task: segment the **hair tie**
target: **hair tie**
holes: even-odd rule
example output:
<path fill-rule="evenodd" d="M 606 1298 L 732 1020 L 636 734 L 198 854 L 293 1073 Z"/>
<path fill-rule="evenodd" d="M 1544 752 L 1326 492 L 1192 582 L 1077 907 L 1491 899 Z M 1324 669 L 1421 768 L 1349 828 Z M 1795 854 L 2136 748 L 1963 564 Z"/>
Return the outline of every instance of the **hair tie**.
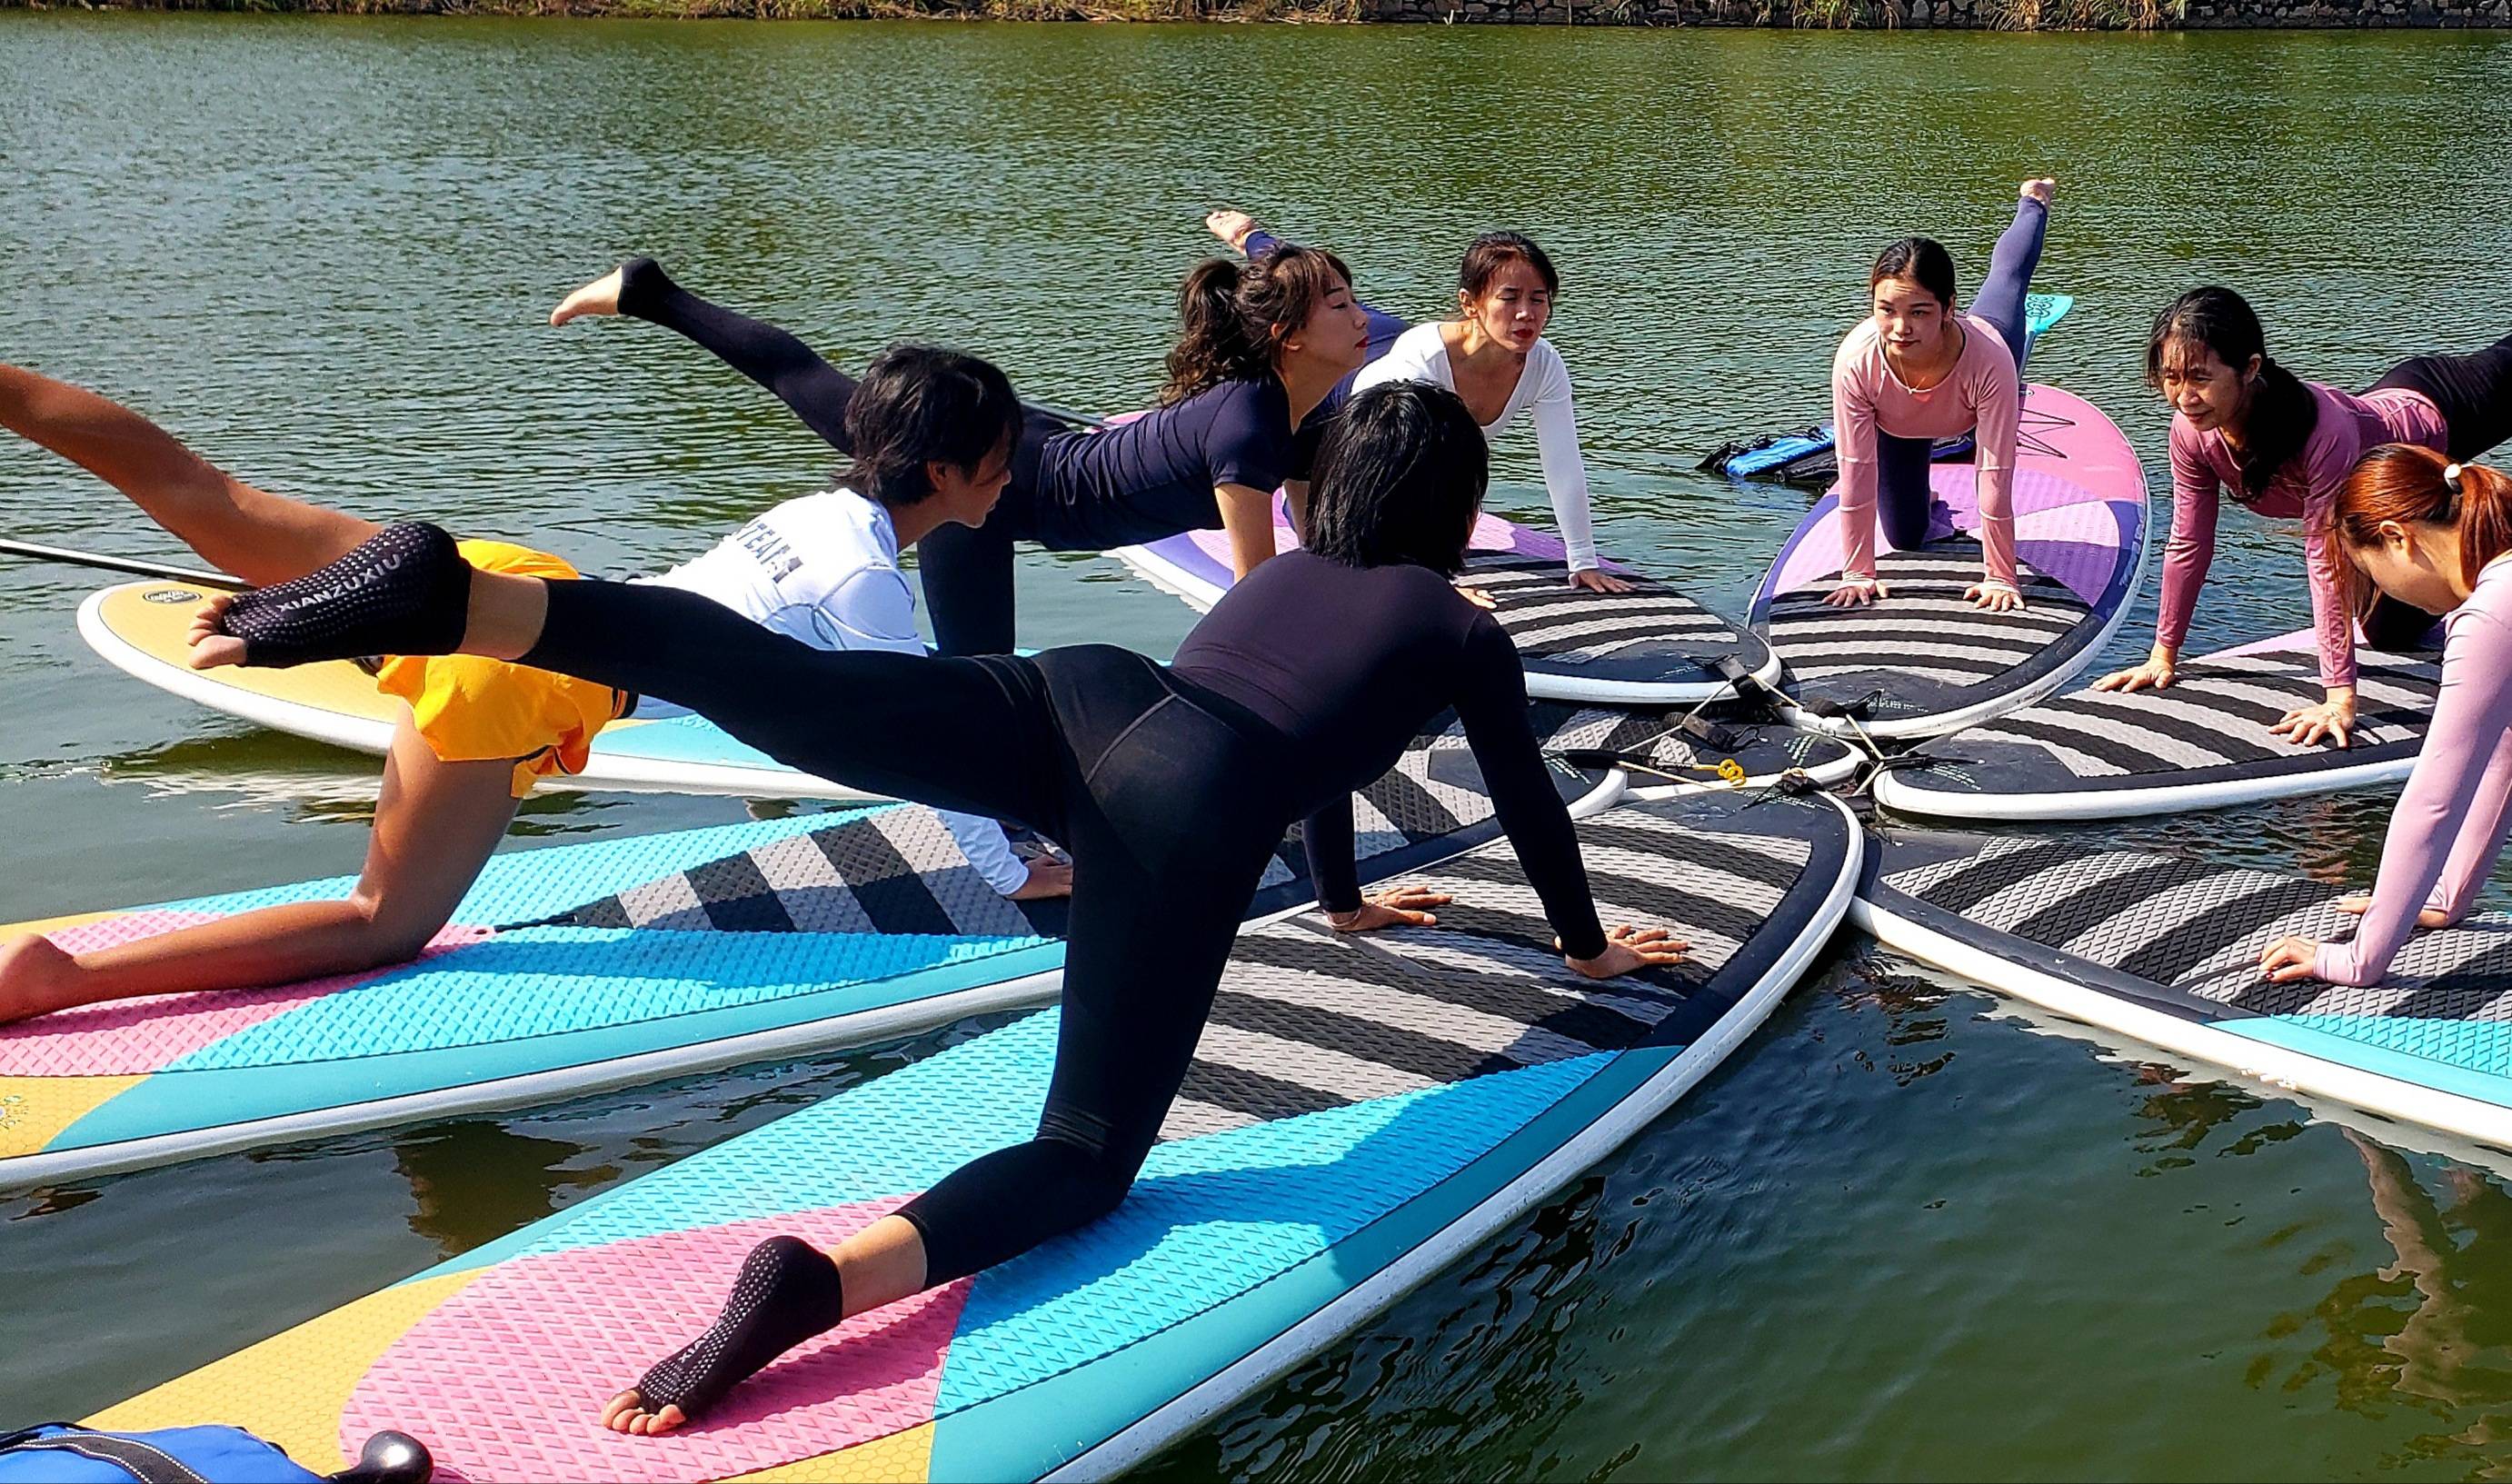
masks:
<path fill-rule="evenodd" d="M 2455 495 L 2461 492 L 2460 484 L 2463 467 L 2461 463 L 2453 462 L 2447 465 L 2443 473 L 2443 480 Z"/>

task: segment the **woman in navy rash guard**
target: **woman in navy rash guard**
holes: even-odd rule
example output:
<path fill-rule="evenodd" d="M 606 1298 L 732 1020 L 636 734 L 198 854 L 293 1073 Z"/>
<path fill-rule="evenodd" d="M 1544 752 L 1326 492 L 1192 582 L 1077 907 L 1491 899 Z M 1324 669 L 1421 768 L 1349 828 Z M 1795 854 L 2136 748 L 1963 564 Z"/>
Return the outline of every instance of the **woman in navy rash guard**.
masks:
<path fill-rule="evenodd" d="M 1386 771 L 1421 723 L 1447 706 L 1458 711 L 1508 835 L 1574 970 L 1598 979 L 1678 959 L 1684 947 L 1662 930 L 1601 927 L 1572 828 L 1530 729 L 1519 658 L 1504 631 L 1449 585 L 1478 515 L 1488 461 L 1481 430 L 1453 392 L 1394 382 L 1357 395 L 1321 444 L 1308 549 L 1273 560 L 1223 598 L 1164 668 L 1126 649 L 1091 644 L 1018 656 L 921 659 L 887 652 L 813 650 L 688 593 L 594 581 L 543 582 L 471 570 L 436 527 L 401 525 L 306 579 L 205 605 L 194 629 L 194 664 L 289 664 L 364 652 L 490 654 L 689 705 L 784 762 L 873 791 L 1030 823 L 1070 846 L 1075 878 L 1057 1058 L 1037 1138 L 967 1164 L 829 1253 L 781 1235 L 753 1250 L 716 1325 L 611 1400 L 603 1419 L 614 1430 L 651 1434 L 675 1429 L 782 1352 L 852 1315 L 998 1264 L 1110 1212 L 1124 1198 L 1186 1074 L 1247 901 L 1287 823 L 1304 817 L 1322 905 L 1344 931 L 1426 923 L 1443 896 L 1400 889 L 1362 899 L 1351 858 L 1351 792 Z"/>
<path fill-rule="evenodd" d="M 1194 528 L 1228 530 L 1236 577 L 1275 555 L 1273 491 L 1287 486 L 1296 503 L 1303 499 L 1315 438 L 1299 436 L 1315 408 L 1367 356 L 1369 322 L 1354 302 L 1347 270 L 1332 254 L 1303 248 L 1248 265 L 1215 257 L 1196 267 L 1181 290 L 1179 327 L 1158 409 L 1106 431 L 1079 430 L 1032 410 L 1014 450 L 1012 479 L 992 516 L 979 527 L 950 527 L 925 538 L 918 562 L 938 648 L 945 655 L 1011 652 L 1014 646 L 1013 545 L 1025 539 L 1050 550 L 1098 551 L 1158 540 Z M 609 313 L 641 318 L 678 332 L 777 396 L 829 444 L 845 452 L 844 410 L 856 384 L 790 333 L 709 302 L 675 284 L 651 258 L 639 258 L 573 293 L 552 314 L 552 323 Z"/>

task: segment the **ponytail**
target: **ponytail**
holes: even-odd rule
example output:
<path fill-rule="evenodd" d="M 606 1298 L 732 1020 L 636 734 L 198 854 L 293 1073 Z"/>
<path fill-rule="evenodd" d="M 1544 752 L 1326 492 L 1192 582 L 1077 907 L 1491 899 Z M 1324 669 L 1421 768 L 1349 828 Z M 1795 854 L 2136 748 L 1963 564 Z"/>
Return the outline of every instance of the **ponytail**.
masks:
<path fill-rule="evenodd" d="M 2255 390 L 2245 423 L 2243 450 L 2239 459 L 2243 488 L 2236 497 L 2248 504 L 2263 496 L 2284 464 L 2300 454 L 2317 422 L 2318 404 L 2305 384 L 2272 360 L 2262 357 Z"/>
<path fill-rule="evenodd" d="M 2451 526 L 2458 535 L 2462 584 L 2473 587 L 2484 566 L 2512 548 L 2512 475 L 2481 464 L 2451 464 L 2442 453 L 2415 445 L 2390 444 L 2375 449 L 2361 459 L 2321 515 L 2322 536 L 2355 550 L 2380 544 L 2382 524 Z"/>
<path fill-rule="evenodd" d="M 2146 354 L 2146 382 L 2160 391 L 2169 348 L 2175 343 L 2203 345 L 2238 374 L 2255 358 L 2258 359 L 2257 382 L 2245 422 L 2237 500 L 2247 504 L 2261 498 L 2285 464 L 2299 454 L 2315 427 L 2319 406 L 2306 385 L 2267 356 L 2261 321 L 2241 294 L 2225 287 L 2207 286 L 2184 293 L 2165 307 L 2154 320 Z"/>
<path fill-rule="evenodd" d="M 1158 401 L 1167 407 L 1226 381 L 1260 379 L 1276 371 L 1281 341 L 1305 325 L 1317 303 L 1336 289 L 1350 287 L 1350 273 L 1338 256 L 1323 251 L 1285 244 L 1261 259 L 1244 264 L 1217 256 L 1199 263 L 1181 287 L 1177 335 L 1165 363 L 1166 380 Z"/>

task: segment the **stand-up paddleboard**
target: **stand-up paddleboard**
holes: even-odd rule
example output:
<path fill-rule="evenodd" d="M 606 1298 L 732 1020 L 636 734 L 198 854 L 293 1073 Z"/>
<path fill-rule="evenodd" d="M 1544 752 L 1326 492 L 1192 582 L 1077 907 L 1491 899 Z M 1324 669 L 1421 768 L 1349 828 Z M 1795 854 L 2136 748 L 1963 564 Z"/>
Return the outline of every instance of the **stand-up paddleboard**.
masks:
<path fill-rule="evenodd" d="M 2359 719 L 2348 747 L 2299 746 L 2267 729 L 2287 712 L 2322 700 L 2315 638 L 2308 630 L 2187 661 L 2170 689 L 2127 694 L 2084 689 L 2007 714 L 1987 723 L 1929 741 L 1877 776 L 1872 791 L 1878 803 L 1899 812 L 1956 819 L 2010 820 L 2107 819 L 2230 805 L 2399 782 L 2411 771 L 2431 720 L 2439 682 L 2438 654 L 2390 654 L 2359 647 Z"/>
<path fill-rule="evenodd" d="M 1459 586 L 1476 588 L 1494 600 L 1497 617 L 1521 652 L 1529 694 L 1540 698 L 1622 706 L 1675 706 L 1734 695 L 1734 685 L 1717 672 L 1720 660 L 1729 660 L 1766 683 L 1778 677 L 1778 662 L 1764 643 L 1667 586 L 1607 561 L 1601 569 L 1638 584 L 1631 594 L 1601 594 L 1567 585 L 1564 545 L 1552 535 L 1486 514 L 1477 523 Z M 1235 581 L 1226 531 L 1198 530 L 1111 552 L 1140 576 L 1201 611 L 1209 609 Z M 1276 500 L 1276 550 L 1294 549 L 1300 541 L 1280 499 Z"/>
<path fill-rule="evenodd" d="M 1309 914 L 1242 933 L 1183 1090 L 1132 1192 L 1114 1215 L 990 1271 L 853 1319 L 745 1383 L 700 1425 L 661 1438 L 620 1437 L 596 1424 L 603 1401 L 711 1319 L 748 1247 L 775 1232 L 826 1243 L 864 1227 L 969 1158 L 1032 1137 L 1055 1051 L 1056 1011 L 1014 1023 L 703 1152 L 107 1410 L 95 1425 L 128 1428 L 210 1417 L 247 1426 L 318 1468 L 381 1425 L 412 1433 L 453 1477 L 663 1481 L 746 1477 L 1011 1480 L 1106 1477 L 1179 1438 L 1480 1244 L 1642 1127 L 1731 1054 L 1820 952 L 1853 893 L 1862 845 L 1836 801 L 1712 796 L 1612 809 L 1581 826 L 1581 845 L 1606 919 L 1668 925 L 1692 942 L 1697 963 L 1600 984 L 1568 971 L 1505 842 L 1432 871 L 1425 883 L 1456 896 L 1434 928 L 1341 937 Z"/>
<path fill-rule="evenodd" d="M 1740 480 L 1759 480 L 1825 485 L 1838 477 L 1835 429 L 1827 420 L 1794 433 L 1769 434 L 1747 440 L 1731 441 L 1703 459 L 1700 470 Z M 2061 293 L 2037 293 L 2026 296 L 2027 360 L 2030 347 L 2073 308 L 2073 296 Z M 1940 461 L 1969 458 L 1975 445 L 1971 434 L 1934 441 L 1930 456 Z"/>
<path fill-rule="evenodd" d="M 2353 887 L 2190 858 L 2052 840 L 1895 831 L 1876 840 L 1854 919 L 1895 950 L 2046 1008 L 2259 1079 L 2512 1149 L 2512 919 L 2491 913 L 2411 938 L 2382 986 L 2354 990 L 2314 981 L 2269 984 L 2257 967 L 2267 947 L 2289 934 L 2324 942 L 2350 934 L 2357 920 L 2332 906 Z"/>
<path fill-rule="evenodd" d="M 292 734 L 374 755 L 386 752 L 404 704 L 376 690 L 373 677 L 349 662 L 327 662 L 287 669 L 225 668 L 207 672 L 191 670 L 186 661 L 188 621 L 206 591 L 172 581 L 119 584 L 91 595 L 78 609 L 78 630 L 98 654 L 137 680 L 209 708 Z M 705 718 L 648 699 L 635 715 L 612 722 L 596 737 L 582 774 L 544 778 L 541 787 L 714 794 L 750 798 L 865 799 L 872 796 L 796 770 L 731 737 Z"/>
<path fill-rule="evenodd" d="M 1931 471 L 1935 502 L 1927 543 L 1912 552 L 1893 549 L 1878 529 L 1876 570 L 1891 596 L 1862 607 L 1831 607 L 1822 602 L 1839 583 L 1842 550 L 1837 491 L 1819 500 L 1780 553 L 1751 604 L 1750 620 L 1786 666 L 1786 690 L 1797 724 L 1886 739 L 1932 736 L 1973 725 L 2049 694 L 2086 667 L 2124 620 L 2141 575 L 2146 538 L 2145 476 L 2128 441 L 2100 410 L 2070 394 L 2038 384 L 2026 387 L 2013 493 L 2024 611 L 1982 612 L 1962 596 L 1982 574 L 1974 465 L 1948 463 Z"/>
<path fill-rule="evenodd" d="M 970 1014 L 1045 1002 L 1060 987 L 1064 903 L 1008 903 L 982 880 L 929 810 L 888 806 L 503 854 L 491 859 L 425 957 L 388 970 L 260 990 L 156 996 L 57 1013 L 0 1029 L 0 1185 L 20 1186 L 470 1111 L 529 1104 L 813 1049 L 901 1035 Z M 1445 718 L 1355 801 L 1355 850 L 1365 879 L 1408 870 L 1492 838 L 1499 826 L 1462 736 Z M 33 929 L 75 952 L 128 942 L 268 905 L 344 896 L 352 880 L 342 878 L 0 929 L 0 939 Z M 1304 853 L 1293 831 L 1267 869 L 1250 915 L 1278 914 L 1310 900 Z M 1555 783 L 1576 813 L 1607 807 L 1623 789 L 1621 773 L 1555 763 Z"/>

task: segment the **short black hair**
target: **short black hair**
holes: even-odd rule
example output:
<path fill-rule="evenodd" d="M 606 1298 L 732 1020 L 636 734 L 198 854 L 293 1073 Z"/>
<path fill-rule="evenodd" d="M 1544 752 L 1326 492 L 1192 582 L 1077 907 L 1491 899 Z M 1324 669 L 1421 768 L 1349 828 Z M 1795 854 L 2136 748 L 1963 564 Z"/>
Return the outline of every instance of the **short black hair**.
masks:
<path fill-rule="evenodd" d="M 1488 448 L 1481 428 L 1456 393 L 1420 381 L 1389 381 L 1360 392 L 1345 407 L 1319 445 L 1310 506 L 1306 549 L 1343 565 L 1365 567 L 1410 563 L 1451 575 L 1461 570 L 1488 484 Z"/>
<path fill-rule="evenodd" d="M 935 460 L 972 471 L 1018 435 L 1024 412 L 1007 377 L 997 366 L 975 356 L 927 344 L 904 343 L 890 347 L 873 360 L 850 399 L 844 417 L 853 461 L 842 477 L 850 488 L 886 507 L 915 505 L 935 493 L 925 467 Z"/>

